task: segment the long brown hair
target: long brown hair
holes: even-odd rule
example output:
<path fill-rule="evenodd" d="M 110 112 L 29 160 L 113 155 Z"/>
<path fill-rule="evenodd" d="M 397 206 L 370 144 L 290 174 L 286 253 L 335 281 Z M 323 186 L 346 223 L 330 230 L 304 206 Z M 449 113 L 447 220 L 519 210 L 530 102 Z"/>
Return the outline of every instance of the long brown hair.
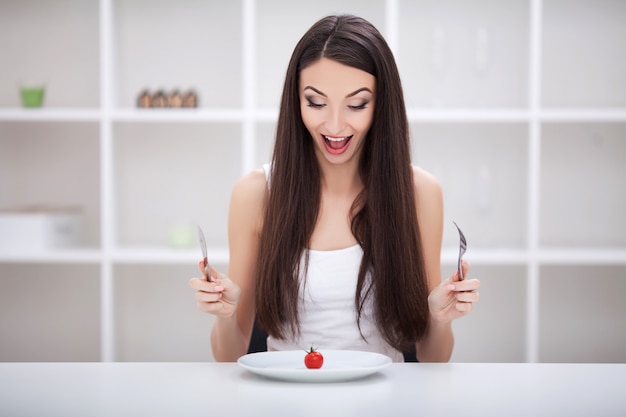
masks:
<path fill-rule="evenodd" d="M 429 313 L 427 301 L 428 289 L 416 213 L 408 123 L 400 79 L 392 52 L 378 30 L 364 19 L 349 14 L 322 18 L 308 30 L 296 46 L 288 66 L 281 102 L 272 161 L 270 190 L 265 210 L 260 245 L 256 293 L 256 313 L 259 324 L 272 336 L 282 338 L 299 333 L 299 272 L 307 268 L 307 259 L 301 266 L 301 257 L 307 248 L 316 223 L 320 202 L 320 173 L 311 138 L 301 118 L 299 96 L 299 76 L 302 69 L 324 57 L 370 73 L 376 78 L 376 101 L 372 123 L 365 142 L 358 170 L 365 187 L 353 204 L 351 211 L 351 229 L 364 251 L 354 297 L 359 326 L 362 310 L 368 297 L 374 297 L 375 321 L 385 340 L 398 350 L 406 350 L 424 335 L 427 328 Z"/>

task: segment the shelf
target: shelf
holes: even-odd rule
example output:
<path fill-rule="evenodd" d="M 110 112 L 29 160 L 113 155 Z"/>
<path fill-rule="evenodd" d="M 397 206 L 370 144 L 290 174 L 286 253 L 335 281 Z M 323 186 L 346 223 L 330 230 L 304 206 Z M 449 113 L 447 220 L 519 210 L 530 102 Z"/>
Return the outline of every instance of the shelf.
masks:
<path fill-rule="evenodd" d="M 538 249 L 536 255 L 531 255 L 527 250 L 507 249 L 496 248 L 492 249 L 474 249 L 470 247 L 465 255 L 465 259 L 469 261 L 471 265 L 525 265 L 534 258 L 541 265 L 626 265 L 626 248 L 607 247 L 603 248 L 592 247 L 584 248 L 544 248 Z M 458 248 L 447 247 L 442 250 L 441 257 L 442 264 L 456 264 L 458 255 Z"/>
<path fill-rule="evenodd" d="M 128 108 L 115 110 L 108 113 L 113 121 L 162 122 L 243 122 L 249 118 L 259 122 L 275 123 L 278 118 L 278 109 L 265 108 L 248 111 L 239 108 L 225 109 L 144 109 Z M 533 116 L 528 109 L 455 109 L 449 108 L 441 109 L 409 108 L 407 111 L 409 122 L 432 123 L 474 123 L 528 123 Z M 37 109 L 5 108 L 0 110 L 0 121 L 49 121 L 72 122 L 88 121 L 99 122 L 105 113 L 99 109 L 63 108 L 41 108 Z M 566 108 L 545 108 L 539 110 L 536 117 L 543 122 L 626 122 L 626 109 L 618 108 L 590 108 L 586 109 Z"/>
<path fill-rule="evenodd" d="M 111 117 L 114 122 L 156 122 L 160 123 L 175 122 L 241 122 L 245 120 L 245 113 L 239 109 L 156 109 L 151 108 L 147 109 L 125 109 L 115 110 L 111 112 Z"/>
<path fill-rule="evenodd" d="M 262 108 L 253 110 L 252 116 L 256 122 L 265 122 L 276 123 L 278 119 L 279 113 L 278 108 Z"/>
<path fill-rule="evenodd" d="M 609 247 L 603 248 L 598 248 L 591 247 L 587 248 L 544 248 L 539 250 L 537 256 L 541 264 L 548 265 L 626 265 L 626 248 L 613 248 Z"/>
<path fill-rule="evenodd" d="M 38 251 L 32 252 L 16 251 L 0 252 L 0 263 L 10 263 L 33 264 L 49 263 L 62 264 L 81 264 L 100 263 L 103 259 L 101 250 L 95 249 L 87 249 L 78 248 L 74 249 L 52 249 L 48 251 Z"/>
<path fill-rule="evenodd" d="M 541 121 L 546 122 L 626 122 L 626 108 L 593 108 L 581 109 L 573 108 L 569 109 L 559 108 L 546 108 L 539 111 L 538 116 Z"/>
<path fill-rule="evenodd" d="M 499 248 L 493 249 L 477 249 L 469 248 L 464 257 L 469 262 L 472 267 L 475 265 L 484 265 L 493 266 L 497 265 L 522 266 L 526 264 L 529 260 L 529 256 L 527 251 L 518 249 L 503 249 Z M 445 247 L 441 253 L 441 263 L 445 265 L 456 265 L 458 257 L 458 248 Z"/>
<path fill-rule="evenodd" d="M 546 248 L 538 250 L 536 258 L 541 265 L 626 265 L 626 248 L 590 248 Z M 200 248 L 181 249 L 165 247 L 134 247 L 116 248 L 107 256 L 112 262 L 122 264 L 147 264 L 151 265 L 176 264 L 188 264 L 195 265 L 199 259 Z M 97 249 L 57 249 L 44 252 L 26 252 L 20 251 L 0 253 L 0 264 L 16 263 L 21 264 L 39 264 L 43 263 L 64 264 L 82 264 L 99 263 L 103 261 L 104 255 L 102 251 Z M 470 248 L 464 257 L 473 265 L 490 266 L 522 266 L 528 263 L 531 257 L 527 250 L 494 248 L 495 249 Z M 208 258 L 214 265 L 227 265 L 229 261 L 228 248 L 213 247 L 208 249 L 209 253 Z M 446 246 L 441 253 L 441 265 L 456 265 L 458 249 Z"/>
<path fill-rule="evenodd" d="M 23 108 L 8 108 L 0 109 L 0 121 L 33 121 L 31 122 L 44 121 L 75 122 L 100 122 L 103 113 L 98 109 L 68 108 L 52 108 L 44 107 L 40 108 L 25 109 Z"/>
<path fill-rule="evenodd" d="M 449 108 L 445 109 L 431 109 L 409 108 L 407 111 L 409 122 L 440 123 L 454 123 L 458 122 L 463 123 L 471 122 L 482 123 L 527 123 L 530 119 L 530 111 L 523 109 L 453 109 Z"/>
<path fill-rule="evenodd" d="M 174 265 L 178 264 L 195 265 L 201 259 L 201 252 L 199 248 L 180 249 L 167 247 L 132 247 L 116 248 L 106 254 L 100 249 L 52 249 L 48 251 L 37 251 L 33 252 L 19 251 L 8 251 L 0 252 L 0 264 L 99 264 L 107 260 L 114 263 L 127 264 Z M 223 266 L 228 264 L 229 259 L 228 248 L 208 248 L 208 259 L 217 266 Z"/>
<path fill-rule="evenodd" d="M 145 247 L 128 247 L 115 249 L 111 255 L 112 262 L 119 264 L 145 264 L 156 265 L 171 264 L 169 265 L 181 264 L 195 266 L 201 258 L 201 251 L 199 247 L 187 249 L 177 249 L 161 247 Z M 208 247 L 208 258 L 209 262 L 216 266 L 222 266 L 228 264 L 229 260 L 229 254 L 227 248 L 222 248 Z"/>

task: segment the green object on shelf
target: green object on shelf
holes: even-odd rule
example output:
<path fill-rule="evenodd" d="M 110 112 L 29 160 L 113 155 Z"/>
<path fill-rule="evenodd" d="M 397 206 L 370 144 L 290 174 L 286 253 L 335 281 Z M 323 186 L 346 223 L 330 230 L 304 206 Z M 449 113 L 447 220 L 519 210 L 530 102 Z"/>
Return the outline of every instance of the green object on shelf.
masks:
<path fill-rule="evenodd" d="M 182 225 L 175 225 L 170 228 L 169 235 L 170 245 L 175 248 L 188 248 L 192 246 L 195 242 L 195 235 L 193 229 L 188 226 Z"/>
<path fill-rule="evenodd" d="M 45 87 L 41 86 L 37 87 L 21 87 L 20 91 L 22 102 L 23 107 L 28 108 L 34 108 L 41 107 L 43 104 L 44 95 L 45 91 Z"/>

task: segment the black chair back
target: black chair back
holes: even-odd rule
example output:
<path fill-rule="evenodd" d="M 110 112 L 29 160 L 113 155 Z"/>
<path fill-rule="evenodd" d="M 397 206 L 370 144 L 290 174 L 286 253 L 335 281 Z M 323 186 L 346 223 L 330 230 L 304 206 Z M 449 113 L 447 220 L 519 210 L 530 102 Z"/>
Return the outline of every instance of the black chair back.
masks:
<path fill-rule="evenodd" d="M 255 319 L 252 333 L 247 353 L 263 352 L 267 351 L 267 335 L 266 331 L 261 328 L 258 323 L 256 319 Z M 405 363 L 406 362 L 418 362 L 416 355 L 415 347 L 403 353 Z"/>

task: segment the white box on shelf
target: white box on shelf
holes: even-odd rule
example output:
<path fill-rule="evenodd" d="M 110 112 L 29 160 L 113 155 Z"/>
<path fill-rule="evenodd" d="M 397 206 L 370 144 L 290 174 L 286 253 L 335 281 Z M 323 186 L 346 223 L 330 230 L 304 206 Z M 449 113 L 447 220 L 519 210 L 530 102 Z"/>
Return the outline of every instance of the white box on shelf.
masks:
<path fill-rule="evenodd" d="M 51 249 L 75 247 L 80 243 L 82 211 L 77 207 L 37 206 L 29 206 L 27 207 L 20 207 L 0 209 L 0 251 L 9 252 L 19 250 L 39 251 Z"/>

